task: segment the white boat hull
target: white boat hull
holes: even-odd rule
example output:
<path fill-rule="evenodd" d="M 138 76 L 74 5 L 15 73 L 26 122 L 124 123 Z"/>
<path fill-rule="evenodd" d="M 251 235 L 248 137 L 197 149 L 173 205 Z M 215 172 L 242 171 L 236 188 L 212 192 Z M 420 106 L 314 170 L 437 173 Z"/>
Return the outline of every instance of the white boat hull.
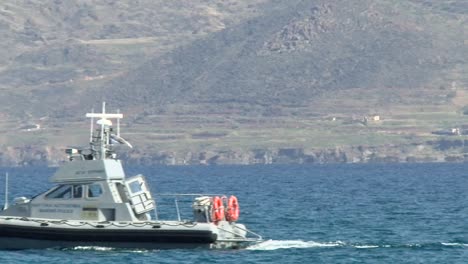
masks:
<path fill-rule="evenodd" d="M 218 240 L 218 230 L 216 225 L 211 223 L 199 223 L 172 221 L 121 222 L 91 222 L 29 218 L 16 218 L 2 217 L 0 221 L 0 249 L 63 248 L 82 246 L 96 246 L 118 248 L 162 249 L 171 248 L 213 248 L 220 247 L 227 248 L 240 247 L 243 241 Z"/>

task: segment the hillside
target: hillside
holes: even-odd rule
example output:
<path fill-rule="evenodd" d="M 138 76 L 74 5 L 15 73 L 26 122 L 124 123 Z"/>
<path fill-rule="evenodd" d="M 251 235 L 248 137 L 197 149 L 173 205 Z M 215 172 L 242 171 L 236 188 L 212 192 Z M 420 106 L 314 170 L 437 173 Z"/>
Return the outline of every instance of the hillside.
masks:
<path fill-rule="evenodd" d="M 47 0 L 13 1 L 8 0 L 0 2 L 0 33 L 2 37 L 0 72 L 0 86 L 8 95 L 1 102 L 6 112 L 22 115 L 21 111 L 16 113 L 20 105 L 29 112 L 56 113 L 63 108 L 55 106 L 47 106 L 44 102 L 53 104 L 59 99 L 65 105 L 76 101 L 65 99 L 75 93 L 81 94 L 88 89 L 94 90 L 105 82 L 122 75 L 143 63 L 150 57 L 156 57 L 212 33 L 239 23 L 256 15 L 258 7 L 264 0 L 238 2 L 233 0 L 223 1 L 170 1 L 111 1 L 85 0 L 75 1 Z"/>
<path fill-rule="evenodd" d="M 37 160 L 60 159 L 58 150 L 86 138 L 68 126 L 83 127 L 83 114 L 105 98 L 111 106 L 131 115 L 126 121 L 129 138 L 142 148 L 126 154 L 128 158 L 153 163 L 196 163 L 212 159 L 212 163 L 245 163 L 275 161 L 344 162 L 364 161 L 390 156 L 399 160 L 443 160 L 449 156 L 463 156 L 464 148 L 449 153 L 436 145 L 442 139 L 431 132 L 464 127 L 464 108 L 468 103 L 468 65 L 465 59 L 468 54 L 468 4 L 464 1 L 411 0 L 403 2 L 395 0 L 363 1 L 322 0 L 186 1 L 112 1 L 82 0 L 78 1 L 40 0 L 18 1 L 7 0 L 0 3 L 1 60 L 0 64 L 1 114 L 0 138 L 6 163 L 17 163 L 34 151 Z M 40 130 L 17 133 L 26 124 L 40 124 Z M 366 118 L 376 114 L 383 117 L 381 121 L 368 123 Z"/>
<path fill-rule="evenodd" d="M 249 20 L 245 23 L 210 35 L 203 39 L 151 60 L 136 69 L 109 83 L 104 88 L 107 95 L 111 89 L 116 101 L 141 103 L 150 106 L 166 103 L 216 104 L 216 108 L 224 108 L 226 102 L 243 105 L 286 105 L 301 106 L 310 103 L 317 95 L 356 88 L 374 88 L 387 89 L 398 88 L 411 89 L 423 87 L 437 87 L 453 82 L 466 84 L 464 75 L 454 79 L 446 73 L 456 74 L 465 67 L 462 55 L 467 52 L 461 25 L 454 25 L 418 5 L 401 6 L 392 1 L 335 1 L 289 1 L 280 9 L 264 10 L 265 15 Z M 412 12 L 420 12 L 417 16 Z"/>

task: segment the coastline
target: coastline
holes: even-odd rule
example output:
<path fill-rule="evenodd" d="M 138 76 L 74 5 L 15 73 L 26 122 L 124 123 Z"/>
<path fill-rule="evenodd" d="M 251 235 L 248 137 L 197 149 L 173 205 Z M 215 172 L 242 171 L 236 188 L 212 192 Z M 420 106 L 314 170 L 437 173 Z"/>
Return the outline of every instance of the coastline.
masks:
<path fill-rule="evenodd" d="M 453 139 L 442 139 L 423 143 L 399 144 L 387 144 L 379 146 L 337 146 L 333 148 L 314 148 L 292 147 L 247 149 L 208 150 L 183 150 L 175 151 L 167 150 L 153 151 L 148 149 L 130 150 L 122 150 L 120 154 L 123 160 L 130 165 L 244 165 L 267 164 L 328 164 L 351 163 L 419 163 L 442 162 L 468 162 L 468 154 L 465 150 L 465 145 L 468 145 L 468 140 Z M 62 154 L 65 147 L 43 146 L 26 146 L 24 147 L 8 147 L 0 150 L 0 166 L 11 167 L 17 167 L 33 165 L 55 167 L 66 161 L 66 156 Z"/>

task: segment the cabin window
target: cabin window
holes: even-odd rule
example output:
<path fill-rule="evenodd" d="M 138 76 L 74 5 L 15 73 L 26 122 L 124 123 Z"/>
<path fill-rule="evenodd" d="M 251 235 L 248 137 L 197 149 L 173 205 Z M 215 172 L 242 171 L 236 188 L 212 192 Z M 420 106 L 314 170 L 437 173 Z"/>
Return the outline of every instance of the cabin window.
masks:
<path fill-rule="evenodd" d="M 67 199 L 78 198 L 82 198 L 83 193 L 82 189 L 82 185 L 62 185 L 57 188 L 51 192 L 46 195 L 46 198 L 51 199 Z"/>
<path fill-rule="evenodd" d="M 73 198 L 82 198 L 83 194 L 83 189 L 82 185 L 73 185 Z"/>
<path fill-rule="evenodd" d="M 140 182 L 138 181 L 134 181 L 129 184 L 129 185 L 131 193 L 134 194 L 141 192 L 142 192 L 142 188 Z"/>
<path fill-rule="evenodd" d="M 90 198 L 96 198 L 101 196 L 103 192 L 102 187 L 100 184 L 92 184 L 88 185 L 88 192 L 87 197 Z"/>
<path fill-rule="evenodd" d="M 63 185 L 57 188 L 53 191 L 46 195 L 46 198 L 55 199 L 70 199 L 72 194 L 72 190 L 70 185 Z"/>

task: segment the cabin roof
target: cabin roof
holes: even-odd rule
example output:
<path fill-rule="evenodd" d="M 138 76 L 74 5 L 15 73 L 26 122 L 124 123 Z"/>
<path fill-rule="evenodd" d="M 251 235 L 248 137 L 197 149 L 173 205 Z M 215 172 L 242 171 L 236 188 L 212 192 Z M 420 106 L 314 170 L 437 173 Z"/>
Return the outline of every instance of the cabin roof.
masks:
<path fill-rule="evenodd" d="M 88 182 L 110 180 L 123 180 L 125 176 L 122 165 L 120 161 L 121 160 L 108 159 L 104 160 L 77 160 L 69 162 L 60 167 L 54 175 L 50 177 L 50 181 L 54 183 L 65 183 Z"/>

